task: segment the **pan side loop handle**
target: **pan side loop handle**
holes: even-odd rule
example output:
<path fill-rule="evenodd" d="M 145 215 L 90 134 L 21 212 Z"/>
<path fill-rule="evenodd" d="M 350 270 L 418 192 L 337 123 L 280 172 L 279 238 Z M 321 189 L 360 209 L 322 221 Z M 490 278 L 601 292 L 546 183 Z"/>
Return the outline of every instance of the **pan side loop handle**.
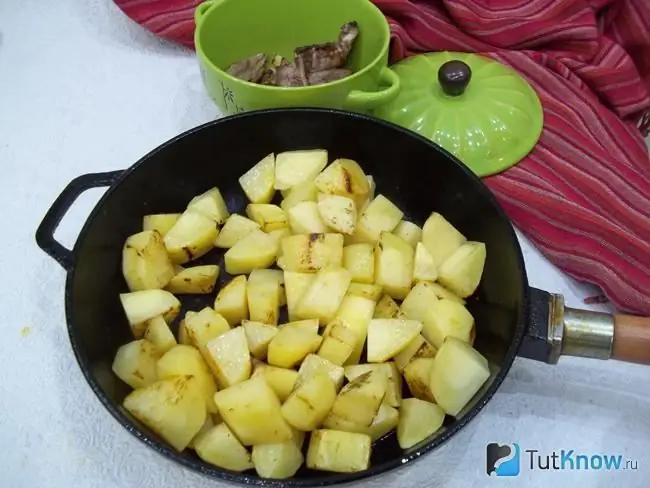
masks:
<path fill-rule="evenodd" d="M 77 198 L 84 192 L 93 188 L 110 186 L 123 174 L 123 170 L 109 172 L 85 174 L 78 177 L 70 182 L 56 199 L 45 215 L 36 232 L 36 241 L 38 246 L 60 264 L 66 271 L 70 271 L 74 265 L 74 257 L 73 252 L 65 247 L 55 239 L 54 234 L 61 221 Z"/>
<path fill-rule="evenodd" d="M 611 358 L 622 361 L 648 365 L 650 365 L 650 318 L 627 315 L 614 315 L 614 333 Z"/>

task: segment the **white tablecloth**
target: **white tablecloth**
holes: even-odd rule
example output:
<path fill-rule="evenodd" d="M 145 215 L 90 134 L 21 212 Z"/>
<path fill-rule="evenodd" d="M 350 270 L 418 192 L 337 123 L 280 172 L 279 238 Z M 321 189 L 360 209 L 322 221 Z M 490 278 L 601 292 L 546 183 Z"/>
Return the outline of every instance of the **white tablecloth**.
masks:
<path fill-rule="evenodd" d="M 71 352 L 65 329 L 63 302 L 64 271 L 34 245 L 34 230 L 50 204 L 71 179 L 83 173 L 125 168 L 154 147 L 185 130 L 219 116 L 204 92 L 193 53 L 154 38 L 124 17 L 108 0 L 1 0 L 0 5 L 0 216 L 3 243 L 0 266 L 5 278 L 1 285 L 0 356 L 3 365 L 0 386 L 0 486 L 9 488 L 174 487 L 216 487 L 224 485 L 186 471 L 149 450 L 117 424 L 100 405 L 84 381 Z M 374 486 L 463 488 L 492 486 L 545 487 L 646 487 L 650 457 L 650 370 L 639 366 L 567 358 L 554 367 L 518 359 L 502 388 L 482 414 L 447 445 L 410 467 L 372 482 Z M 518 442 L 522 449 L 536 449 L 545 455 L 564 448 L 591 454 L 620 454 L 638 461 L 638 471 L 529 471 L 525 455 L 519 477 L 490 479 L 485 475 L 485 445 L 492 442 Z M 561 275 L 524 241 L 530 280 L 536 286 L 565 294 L 569 305 L 581 306 L 583 297 L 594 292 Z M 56 235 L 69 246 L 102 191 L 84 193 L 67 217 Z"/>

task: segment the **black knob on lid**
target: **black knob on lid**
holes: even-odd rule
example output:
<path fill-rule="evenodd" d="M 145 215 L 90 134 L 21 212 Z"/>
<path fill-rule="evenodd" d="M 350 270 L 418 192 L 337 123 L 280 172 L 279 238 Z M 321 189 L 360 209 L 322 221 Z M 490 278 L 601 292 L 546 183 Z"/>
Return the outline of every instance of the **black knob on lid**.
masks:
<path fill-rule="evenodd" d="M 451 96 L 457 96 L 463 94 L 467 87 L 471 79 L 471 68 L 465 63 L 458 60 L 453 60 L 444 63 L 439 69 L 438 74 L 438 80 L 445 94 Z"/>

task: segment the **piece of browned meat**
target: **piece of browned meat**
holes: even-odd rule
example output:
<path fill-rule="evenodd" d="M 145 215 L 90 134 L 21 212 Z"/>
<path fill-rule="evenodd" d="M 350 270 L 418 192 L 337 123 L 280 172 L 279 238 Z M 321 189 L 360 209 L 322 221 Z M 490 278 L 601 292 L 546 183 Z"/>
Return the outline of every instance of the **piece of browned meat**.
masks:
<path fill-rule="evenodd" d="M 251 82 L 256 83 L 260 81 L 265 73 L 267 60 L 267 56 L 263 53 L 258 53 L 241 61 L 235 63 L 230 66 L 227 71 L 229 74 L 240 79 Z"/>
<path fill-rule="evenodd" d="M 306 73 L 318 72 L 338 68 L 344 65 L 355 41 L 359 33 L 359 29 L 356 22 L 349 22 L 342 26 L 340 32 L 338 42 L 333 42 L 300 47 L 296 49 L 294 53 L 296 60 L 301 59 Z"/>
<path fill-rule="evenodd" d="M 277 86 L 294 87 L 306 86 L 309 84 L 308 79 L 302 60 L 297 58 L 294 62 L 277 67 L 275 75 L 275 81 Z"/>
<path fill-rule="evenodd" d="M 327 70 L 323 71 L 313 72 L 308 75 L 308 81 L 309 85 L 317 85 L 327 83 L 341 79 L 351 75 L 352 71 L 346 68 L 338 68 L 336 69 Z"/>

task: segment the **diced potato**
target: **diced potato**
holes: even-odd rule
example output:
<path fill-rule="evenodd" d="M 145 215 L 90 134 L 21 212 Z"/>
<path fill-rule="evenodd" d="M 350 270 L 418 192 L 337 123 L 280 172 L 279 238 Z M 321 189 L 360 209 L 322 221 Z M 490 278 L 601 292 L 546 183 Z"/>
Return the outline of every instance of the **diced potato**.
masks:
<path fill-rule="evenodd" d="M 304 292 L 295 309 L 295 313 L 297 317 L 305 319 L 310 318 L 318 318 L 321 324 L 326 324 L 333 319 L 347 291 L 347 289 L 351 281 L 349 272 L 343 268 L 328 267 L 320 270 Z"/>
<path fill-rule="evenodd" d="M 198 211 L 211 219 L 218 224 L 223 224 L 228 219 L 229 215 L 226 204 L 218 188 L 215 187 L 193 198 L 188 205 L 186 209 Z"/>
<path fill-rule="evenodd" d="M 212 364 L 210 353 L 207 348 L 208 342 L 226 332 L 230 330 L 228 322 L 219 314 L 209 307 L 206 307 L 197 313 L 192 315 L 187 314 L 185 318 L 185 326 L 190 343 L 199 350 L 211 370 L 216 374 L 213 362 Z"/>
<path fill-rule="evenodd" d="M 268 234 L 258 230 L 252 232 L 238 242 L 224 254 L 225 267 L 227 272 L 232 275 L 249 273 L 254 269 L 266 268 L 272 265 L 277 256 L 278 250 L 278 245 L 276 240 Z"/>
<path fill-rule="evenodd" d="M 359 296 L 377 302 L 382 295 L 382 289 L 379 285 L 369 284 L 357 283 L 353 281 L 350 285 L 347 293 L 350 295 Z"/>
<path fill-rule="evenodd" d="M 218 292 L 214 305 L 214 311 L 218 313 L 224 317 L 230 325 L 237 325 L 248 318 L 247 280 L 246 275 L 241 275 L 235 277 L 222 288 Z"/>
<path fill-rule="evenodd" d="M 469 343 L 470 342 L 474 321 L 473 317 L 463 305 L 447 299 L 440 299 L 430 305 L 430 314 L 427 321 L 422 324 L 424 324 L 422 335 L 438 349 L 447 337 L 452 336 Z"/>
<path fill-rule="evenodd" d="M 274 187 L 279 190 L 286 190 L 306 182 L 314 180 L 319 173 L 324 169 L 328 161 L 328 155 L 327 151 L 319 149 L 310 150 L 288 151 L 276 155 L 275 178 Z"/>
<path fill-rule="evenodd" d="M 454 293 L 448 290 L 439 284 L 437 283 L 433 283 L 429 282 L 428 285 L 434 292 L 438 298 L 443 298 L 454 301 L 458 303 L 465 304 L 465 300 Z"/>
<path fill-rule="evenodd" d="M 241 472 L 253 468 L 253 464 L 251 460 L 251 456 L 247 449 L 242 445 L 225 423 L 222 423 L 215 426 L 197 438 L 194 442 L 195 451 L 200 458 L 206 462 L 231 471 Z"/>
<path fill-rule="evenodd" d="M 390 232 L 395 229 L 403 217 L 403 213 L 400 209 L 384 196 L 380 194 L 375 198 L 361 214 L 357 223 L 355 234 L 355 238 L 360 242 L 366 242 L 374 244 L 378 241 L 382 232 Z"/>
<path fill-rule="evenodd" d="M 304 292 L 308 287 L 315 275 L 307 273 L 301 273 L 288 271 L 284 271 L 284 277 L 287 309 L 289 320 L 296 320 L 296 308 Z"/>
<path fill-rule="evenodd" d="M 188 209 L 181 216 L 175 224 L 167 233 L 163 239 L 167 252 L 172 261 L 177 264 L 182 264 L 202 256 L 212 249 L 219 232 L 214 220 L 200 212 Z"/>
<path fill-rule="evenodd" d="M 215 374 L 219 383 L 222 388 L 227 388 L 246 380 L 250 377 L 252 370 L 247 338 L 243 327 L 237 327 L 228 331 L 209 341 L 206 346 L 211 359 L 208 363 Z"/>
<path fill-rule="evenodd" d="M 178 339 L 178 343 L 180 344 L 193 346 L 189 338 L 184 319 L 179 322 Z M 188 314 L 190 313 L 194 314 L 196 312 L 187 312 Z"/>
<path fill-rule="evenodd" d="M 252 232 L 260 229 L 260 224 L 238 214 L 232 214 L 225 223 L 215 241 L 214 245 L 219 248 L 224 248 L 228 249 L 234 246 L 238 242 Z"/>
<path fill-rule="evenodd" d="M 266 357 L 269 344 L 278 331 L 277 327 L 259 322 L 245 320 L 242 323 L 247 338 L 249 351 L 253 357 L 260 360 L 264 360 Z"/>
<path fill-rule="evenodd" d="M 282 253 L 282 248 L 281 243 L 283 239 L 290 236 L 291 232 L 290 228 L 286 227 L 287 228 L 277 229 L 269 232 L 268 235 L 273 238 L 275 242 L 278 247 L 278 260 Z"/>
<path fill-rule="evenodd" d="M 136 389 L 126 397 L 123 403 L 125 409 L 145 425 L 165 440 L 177 451 L 185 449 L 204 424 L 207 414 L 204 400 L 199 391 L 193 384 L 197 380 L 190 376 L 177 376 L 170 379 L 158 381 L 143 388 Z"/>
<path fill-rule="evenodd" d="M 370 284 L 374 283 L 375 271 L 375 249 L 371 244 L 365 243 L 353 244 L 343 248 L 343 267 L 350 272 L 353 282 L 359 283 Z"/>
<path fill-rule="evenodd" d="M 160 352 L 165 353 L 177 344 L 176 339 L 162 316 L 158 316 L 147 321 L 147 326 L 144 334 L 144 338 L 155 346 Z"/>
<path fill-rule="evenodd" d="M 215 425 L 213 420 L 212 415 L 207 415 L 204 423 L 200 430 L 190 442 L 188 445 L 188 448 L 195 449 L 195 442 L 204 434 L 211 430 Z"/>
<path fill-rule="evenodd" d="M 404 378 L 413 397 L 432 402 L 434 402 L 434 398 L 430 385 L 430 378 L 434 362 L 434 358 L 416 358 L 409 362 L 403 371 Z"/>
<path fill-rule="evenodd" d="M 377 302 L 374 313 L 373 318 L 398 318 L 400 315 L 400 307 L 389 295 L 385 295 Z"/>
<path fill-rule="evenodd" d="M 286 479 L 294 476 L 304 461 L 303 455 L 299 447 L 298 448 L 293 440 L 281 443 L 260 445 L 253 446 L 252 453 L 252 458 L 255 469 L 258 475 L 263 478 L 272 479 Z"/>
<path fill-rule="evenodd" d="M 369 428 L 369 433 L 374 441 L 381 438 L 396 428 L 399 420 L 399 411 L 395 408 L 385 404 L 382 404 L 379 409 Z"/>
<path fill-rule="evenodd" d="M 208 294 L 213 292 L 219 273 L 219 267 L 216 265 L 203 265 L 183 269 L 176 274 L 166 286 L 166 290 L 176 294 Z"/>
<path fill-rule="evenodd" d="M 342 234 L 326 233 L 324 234 L 308 234 L 296 235 L 284 238 L 281 243 L 282 249 L 282 254 L 285 264 L 285 271 L 306 272 L 314 272 L 326 267 L 339 267 L 342 265 L 343 253 L 343 238 Z"/>
<path fill-rule="evenodd" d="M 280 205 L 283 210 L 288 213 L 291 208 L 296 205 L 303 202 L 316 202 L 317 198 L 318 190 L 313 181 L 308 181 L 292 188 L 287 193 Z"/>
<path fill-rule="evenodd" d="M 269 344 L 267 356 L 267 360 L 270 365 L 286 368 L 292 368 L 301 362 L 307 355 L 316 351 L 320 346 L 322 339 L 319 335 L 299 327 L 285 327 L 281 328 Z"/>
<path fill-rule="evenodd" d="M 328 228 L 320 215 L 318 204 L 313 201 L 305 201 L 293 205 L 287 212 L 291 230 L 295 234 L 323 234 L 328 232 Z"/>
<path fill-rule="evenodd" d="M 345 363 L 346 365 L 359 363 L 360 359 L 366 340 L 369 322 L 372 318 L 375 307 L 375 302 L 366 298 L 350 295 L 346 295 L 343 299 L 339 308 L 335 316 L 335 320 L 343 324 L 356 335 L 356 344 L 351 355 Z"/>
<path fill-rule="evenodd" d="M 405 298 L 400 307 L 400 312 L 406 317 L 413 320 L 417 320 L 423 323 L 428 323 L 431 317 L 432 313 L 431 307 L 439 300 L 428 282 L 418 282 L 411 290 Z"/>
<path fill-rule="evenodd" d="M 404 400 L 400 408 L 397 432 L 398 444 L 403 449 L 408 449 L 414 446 L 436 432 L 443 425 L 445 414 L 443 410 L 435 404 L 414 398 Z"/>
<path fill-rule="evenodd" d="M 281 402 L 284 402 L 289 396 L 293 390 L 299 376 L 299 373 L 295 370 L 277 367 L 263 364 L 256 368 L 253 376 L 263 375 L 266 381 L 275 393 Z"/>
<path fill-rule="evenodd" d="M 415 281 L 435 281 L 438 277 L 438 270 L 436 264 L 424 245 L 420 241 L 416 245 L 413 279 Z"/>
<path fill-rule="evenodd" d="M 280 286 L 276 276 L 265 272 L 266 270 L 253 270 L 248 278 L 247 295 L 249 314 L 251 320 L 277 326 L 279 314 L 279 304 Z"/>
<path fill-rule="evenodd" d="M 412 222 L 408 221 L 402 220 L 393 231 L 394 234 L 402 238 L 414 248 L 420 242 L 422 234 L 422 229 L 418 226 Z"/>
<path fill-rule="evenodd" d="M 307 355 L 302 363 L 298 372 L 299 376 L 294 388 L 297 388 L 312 377 L 322 373 L 328 375 L 334 384 L 336 392 L 340 389 L 343 383 L 344 375 L 344 368 L 331 362 L 323 357 L 313 354 Z"/>
<path fill-rule="evenodd" d="M 386 395 L 384 399 L 384 404 L 395 407 L 399 406 L 402 400 L 402 381 L 398 370 L 393 362 L 389 362 L 378 364 L 362 364 L 346 366 L 344 373 L 346 377 L 350 382 L 369 371 L 377 371 L 385 375 L 387 380 L 387 386 Z"/>
<path fill-rule="evenodd" d="M 263 375 L 257 375 L 243 382 L 215 393 L 215 402 L 223 419 L 243 445 L 248 446 L 254 445 L 278 443 L 293 440 L 293 431 L 282 415 L 280 402 Z"/>
<path fill-rule="evenodd" d="M 180 310 L 180 301 L 172 294 L 167 291 L 161 290 L 144 290 L 133 292 L 120 294 L 120 300 L 126 316 L 133 332 L 136 337 L 141 337 L 146 329 L 145 322 L 157 316 L 162 315 L 167 322 L 170 322 L 176 317 Z"/>
<path fill-rule="evenodd" d="M 463 297 L 467 297 L 473 294 L 480 282 L 482 275 L 486 259 L 486 248 L 484 243 L 476 242 L 467 242 L 461 246 L 446 260 L 441 265 L 439 271 L 439 282 L 457 295 Z"/>
<path fill-rule="evenodd" d="M 411 341 L 407 347 L 394 357 L 395 364 L 399 371 L 403 371 L 406 366 L 414 359 L 419 358 L 434 358 L 437 350 L 421 335 L 419 335 Z"/>
<path fill-rule="evenodd" d="M 307 432 L 316 429 L 321 423 L 330 410 L 336 398 L 336 389 L 334 383 L 328 374 L 324 372 L 320 372 L 308 377 L 301 383 L 296 388 L 283 405 L 281 409 L 283 416 L 287 422 L 295 428 Z"/>
<path fill-rule="evenodd" d="M 339 393 L 331 410 L 332 415 L 357 424 L 364 427 L 369 427 L 384 398 L 387 388 L 387 382 L 386 375 L 379 371 L 372 370 L 356 378 L 345 386 Z"/>
<path fill-rule="evenodd" d="M 214 395 L 217 390 L 216 383 L 210 370 L 198 350 L 192 347 L 184 345 L 176 345 L 167 352 L 157 361 L 156 370 L 158 379 L 169 379 L 179 376 L 191 376 L 196 379 L 196 383 L 205 401 L 208 413 L 217 413 L 218 411 L 214 402 Z"/>
<path fill-rule="evenodd" d="M 182 213 L 171 213 L 169 214 L 155 214 L 145 215 L 143 218 L 143 231 L 158 231 L 163 238 L 169 230 L 170 230 L 180 217 Z"/>
<path fill-rule="evenodd" d="M 284 211 L 278 206 L 271 204 L 249 204 L 246 208 L 246 212 L 249 218 L 259 224 L 262 231 L 269 232 L 289 227 L 289 221 Z"/>
<path fill-rule="evenodd" d="M 368 197 L 369 201 L 371 201 L 375 198 L 376 184 L 374 177 L 371 175 L 367 175 L 367 177 L 369 188 L 369 192 Z"/>
<path fill-rule="evenodd" d="M 393 357 L 406 348 L 411 341 L 422 331 L 422 323 L 416 320 L 402 319 L 371 319 L 368 329 L 368 340 L 367 349 L 368 361 L 376 363 L 383 362 Z"/>
<path fill-rule="evenodd" d="M 344 196 L 352 199 L 360 204 L 367 199 L 369 192 L 369 183 L 365 174 L 359 164 L 352 160 L 348 159 L 338 159 L 333 162 L 315 179 L 315 183 L 320 192 L 326 194 Z"/>
<path fill-rule="evenodd" d="M 282 325 L 282 327 L 298 327 L 309 332 L 313 334 L 319 334 L 319 323 L 318 319 L 306 319 L 304 320 L 293 321 Z"/>
<path fill-rule="evenodd" d="M 423 226 L 422 241 L 437 267 L 441 266 L 467 239 L 439 213 L 432 213 Z"/>
<path fill-rule="evenodd" d="M 356 206 L 354 200 L 343 196 L 320 194 L 318 198 L 318 210 L 323 221 L 329 227 L 338 232 L 349 235 L 354 234 L 357 217 Z"/>
<path fill-rule="evenodd" d="M 490 374 L 487 360 L 477 351 L 464 341 L 453 337 L 448 337 L 438 351 L 435 357 L 430 379 L 430 386 L 437 404 L 449 415 L 457 416 L 488 379 Z"/>
<path fill-rule="evenodd" d="M 334 472 L 349 473 L 367 470 L 370 462 L 371 437 L 365 434 L 322 429 L 313 431 L 308 450 L 306 463 L 308 468 Z"/>
<path fill-rule="evenodd" d="M 274 183 L 275 179 L 275 155 L 272 153 L 265 157 L 240 177 L 238 181 L 247 197 L 251 202 L 263 204 L 271 202 L 275 193 Z"/>
<path fill-rule="evenodd" d="M 343 323 L 337 323 L 332 326 L 324 337 L 320 347 L 318 351 L 318 355 L 337 365 L 343 365 L 350 357 L 357 344 L 357 335 Z"/>
<path fill-rule="evenodd" d="M 385 231 L 381 236 L 376 248 L 375 283 L 383 287 L 384 292 L 393 298 L 398 299 L 404 299 L 409 292 L 412 284 L 414 263 L 414 250 L 408 243 L 401 238 Z"/>
<path fill-rule="evenodd" d="M 147 340 L 141 339 L 127 343 L 119 348 L 112 364 L 112 369 L 115 375 L 134 389 L 145 387 L 157 381 L 156 364 L 162 354 L 160 350 Z"/>
<path fill-rule="evenodd" d="M 370 426 L 362 426 L 346 419 L 343 419 L 335 415 L 330 412 L 323 421 L 322 428 L 338 431 L 357 433 L 363 434 L 370 435 Z"/>
<path fill-rule="evenodd" d="M 140 232 L 127 238 L 122 253 L 122 271 L 130 291 L 134 291 L 165 288 L 174 275 L 174 268 L 163 242 L 161 235 L 157 230 Z"/>

